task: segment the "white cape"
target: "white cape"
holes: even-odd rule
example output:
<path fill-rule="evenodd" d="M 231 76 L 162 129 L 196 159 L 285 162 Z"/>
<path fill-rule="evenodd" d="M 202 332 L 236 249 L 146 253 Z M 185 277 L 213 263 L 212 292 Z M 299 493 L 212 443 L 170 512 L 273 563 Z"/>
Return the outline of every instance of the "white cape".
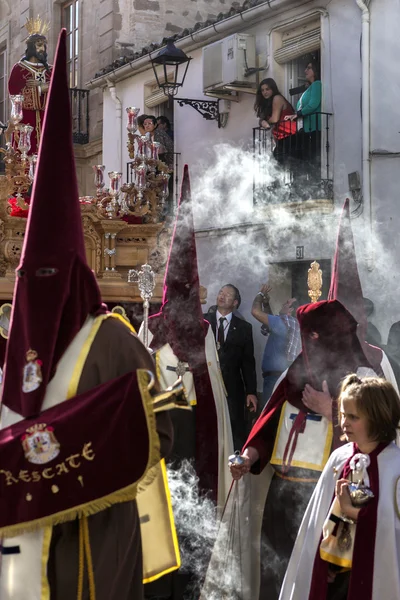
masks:
<path fill-rule="evenodd" d="M 400 600 L 400 526 L 398 482 L 400 477 L 400 450 L 393 442 L 378 455 L 379 485 L 380 492 L 378 506 L 374 561 L 373 586 L 372 600 Z M 335 483 L 347 460 L 353 454 L 353 444 L 349 443 L 333 452 L 327 463 L 311 498 L 302 522 L 283 583 L 279 600 L 307 600 L 310 590 L 315 556 L 318 549 L 323 525 L 331 505 L 335 487 Z"/>
<path fill-rule="evenodd" d="M 208 369 L 216 408 L 218 431 L 218 506 L 221 511 L 225 503 L 232 480 L 228 465 L 229 457 L 233 452 L 233 444 L 231 427 L 225 389 L 220 368 L 215 342 L 211 327 L 209 327 L 205 342 L 205 350 Z M 162 366 L 167 365 L 173 367 L 178 367 L 178 360 L 168 343 L 158 351 L 159 358 L 157 362 L 160 384 L 164 389 L 176 381 L 177 376 L 174 370 L 167 370 Z M 184 384 L 189 393 L 189 399 L 192 404 L 196 402 L 195 392 L 192 374 L 188 371 L 183 376 Z M 138 333 L 139 337 L 143 342 L 143 325 Z M 150 347 L 153 336 L 149 330 L 148 343 Z"/>
<path fill-rule="evenodd" d="M 229 496 L 201 594 L 201 600 L 224 600 L 226 592 L 231 593 L 230 600 L 256 600 L 260 593 L 260 553 L 262 518 L 271 480 L 274 472 L 269 463 L 260 475 L 246 474 L 240 481 L 235 484 L 233 492 Z M 388 380 L 395 384 L 393 372 L 385 355 L 381 365 Z M 356 374 L 361 377 L 377 375 L 371 369 L 364 367 L 359 367 Z M 274 391 L 285 376 L 287 370 L 276 383 Z M 306 600 L 306 598 L 294 596 L 298 600 Z M 319 536 L 323 529 L 321 524 Z M 386 361 L 390 369 L 386 369 Z"/>

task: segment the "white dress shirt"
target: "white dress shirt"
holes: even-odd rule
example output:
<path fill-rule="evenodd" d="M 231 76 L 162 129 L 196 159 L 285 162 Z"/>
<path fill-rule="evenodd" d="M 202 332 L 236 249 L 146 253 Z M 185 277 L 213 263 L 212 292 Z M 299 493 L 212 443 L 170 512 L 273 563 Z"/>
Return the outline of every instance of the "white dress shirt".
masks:
<path fill-rule="evenodd" d="M 221 315 L 221 314 L 217 309 L 216 314 L 216 340 L 218 343 L 218 331 L 220 322 L 219 320 L 221 317 L 226 319 L 224 323 L 224 340 L 225 342 L 228 333 L 231 321 L 233 314 L 232 312 L 226 315 Z"/>

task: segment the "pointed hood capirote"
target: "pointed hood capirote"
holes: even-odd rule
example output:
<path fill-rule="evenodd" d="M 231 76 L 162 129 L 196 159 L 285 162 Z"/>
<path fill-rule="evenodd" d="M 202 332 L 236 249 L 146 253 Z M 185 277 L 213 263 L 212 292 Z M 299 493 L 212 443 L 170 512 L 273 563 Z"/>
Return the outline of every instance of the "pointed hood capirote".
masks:
<path fill-rule="evenodd" d="M 164 281 L 163 299 L 161 312 L 167 333 L 168 341 L 179 360 L 186 362 L 192 367 L 205 360 L 198 348 L 203 348 L 206 331 L 201 307 L 198 268 L 192 208 L 188 165 L 185 165 L 181 189 L 181 194 Z"/>
<path fill-rule="evenodd" d="M 322 382 L 326 381 L 333 400 L 332 412 L 333 422 L 333 448 L 338 447 L 341 442 L 339 438 L 340 430 L 336 423 L 337 411 L 337 399 L 340 389 L 340 385 L 345 376 L 356 371 L 360 367 L 372 368 L 367 360 L 357 335 L 357 322 L 347 309 L 337 300 L 331 300 L 307 304 L 299 307 L 296 314 L 299 323 L 302 340 L 302 351 L 289 368 L 286 374 L 272 395 L 254 426 L 244 447 L 253 446 L 259 451 L 260 461 L 251 469 L 255 472 L 262 470 L 271 458 L 277 432 L 277 421 L 274 417 L 286 401 L 293 405 L 303 413 L 303 421 L 298 422 L 297 435 L 300 431 L 307 414 L 314 412 L 303 403 L 303 392 L 306 384 L 311 384 L 317 391 L 322 391 Z M 292 430 L 296 430 L 294 421 Z M 314 338 L 313 333 L 319 335 Z M 294 442 L 292 449 L 296 448 Z"/>
<path fill-rule="evenodd" d="M 151 347 L 156 351 L 168 342 L 178 360 L 188 363 L 193 376 L 197 401 L 195 417 L 196 427 L 196 448 L 195 465 L 202 490 L 210 490 L 213 498 L 217 499 L 218 481 L 218 437 L 217 416 L 212 386 L 208 370 L 205 348 L 205 340 L 209 324 L 204 320 L 201 308 L 199 278 L 188 166 L 185 165 L 181 189 L 181 193 L 165 276 L 162 308 L 159 313 L 149 318 L 149 328 L 153 336 Z"/>
<path fill-rule="evenodd" d="M 328 298 L 330 300 L 339 300 L 353 316 L 358 324 L 357 334 L 359 338 L 363 351 L 377 374 L 382 375 L 381 365 L 382 357 L 382 353 L 381 349 L 366 343 L 367 325 L 368 325 L 361 283 L 358 270 L 354 241 L 350 217 L 350 201 L 347 197 L 344 204 L 339 224 L 335 254 L 334 258 L 330 288 Z"/>
<path fill-rule="evenodd" d="M 59 360 L 90 314 L 95 314 L 102 310 L 100 291 L 93 273 L 87 264 L 73 150 L 71 109 L 67 77 L 66 31 L 62 29 L 59 38 L 45 116 L 38 161 L 25 237 L 15 287 L 9 338 L 7 346 L 2 398 L 3 404 L 24 417 L 30 417 L 40 413 L 47 384 L 54 374 Z"/>

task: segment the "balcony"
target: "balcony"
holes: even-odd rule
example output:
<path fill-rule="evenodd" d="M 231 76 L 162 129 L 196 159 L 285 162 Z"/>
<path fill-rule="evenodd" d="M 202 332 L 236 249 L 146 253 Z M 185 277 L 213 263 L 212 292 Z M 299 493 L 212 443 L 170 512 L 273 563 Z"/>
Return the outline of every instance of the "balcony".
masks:
<path fill-rule="evenodd" d="M 74 144 L 89 144 L 89 90 L 74 88 L 70 88 L 70 94 L 72 115 L 73 131 L 73 140 Z"/>
<path fill-rule="evenodd" d="M 332 121 L 332 113 L 315 113 L 305 119 L 304 126 L 302 120 L 294 121 L 282 121 L 276 124 L 274 129 L 266 129 L 259 127 L 253 129 L 253 158 L 254 162 L 253 177 L 253 201 L 255 206 L 261 207 L 285 203 L 303 203 L 307 201 L 317 201 L 320 205 L 324 202 L 328 205 L 332 205 L 333 195 L 333 176 L 330 161 L 330 145 Z"/>

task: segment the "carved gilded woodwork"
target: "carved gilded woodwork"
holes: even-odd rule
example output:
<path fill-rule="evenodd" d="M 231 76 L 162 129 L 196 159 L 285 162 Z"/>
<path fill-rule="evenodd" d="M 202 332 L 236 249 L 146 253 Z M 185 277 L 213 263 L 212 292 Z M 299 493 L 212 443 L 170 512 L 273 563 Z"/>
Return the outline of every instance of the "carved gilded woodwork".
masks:
<path fill-rule="evenodd" d="M 113 302 L 142 302 L 136 284 L 129 284 L 126 277 L 129 269 L 138 268 L 147 262 L 151 264 L 156 274 L 156 286 L 152 301 L 156 303 L 161 302 L 163 274 L 167 259 L 167 254 L 171 231 L 162 223 L 129 224 L 119 219 L 103 219 L 99 213 L 96 204 L 81 203 L 81 208 L 86 254 L 89 265 L 97 277 L 104 301 Z M 5 175 L 0 177 L 0 300 L 12 300 L 12 296 L 15 279 L 15 270 L 18 265 L 21 255 L 27 221 L 25 218 L 11 216 L 7 200 L 13 190 Z"/>

